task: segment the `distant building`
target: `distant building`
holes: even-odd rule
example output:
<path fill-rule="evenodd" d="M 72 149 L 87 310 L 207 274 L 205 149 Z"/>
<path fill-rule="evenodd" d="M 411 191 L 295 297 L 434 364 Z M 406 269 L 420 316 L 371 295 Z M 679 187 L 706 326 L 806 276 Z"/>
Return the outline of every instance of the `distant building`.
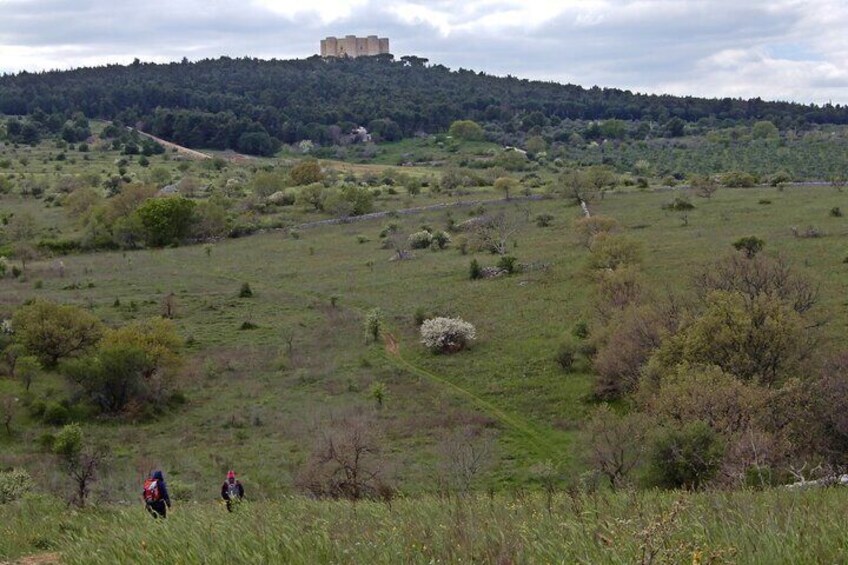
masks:
<path fill-rule="evenodd" d="M 320 42 L 321 54 L 322 57 L 349 57 L 354 58 L 362 56 L 372 56 L 389 53 L 389 38 L 379 38 L 375 35 L 364 37 L 357 37 L 353 35 L 348 35 L 343 38 L 338 38 L 330 36 Z"/>

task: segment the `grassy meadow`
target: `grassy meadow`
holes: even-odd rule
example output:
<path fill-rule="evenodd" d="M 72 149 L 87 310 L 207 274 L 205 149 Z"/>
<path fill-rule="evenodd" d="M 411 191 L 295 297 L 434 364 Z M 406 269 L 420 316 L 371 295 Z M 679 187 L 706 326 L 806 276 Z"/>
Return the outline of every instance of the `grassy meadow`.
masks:
<path fill-rule="evenodd" d="M 432 486 L 434 437 L 454 426 L 473 422 L 498 431 L 498 462 L 487 481 L 495 485 L 525 481 L 533 464 L 550 459 L 572 473 L 583 467 L 572 440 L 588 408 L 589 374 L 564 374 L 553 361 L 553 354 L 578 320 L 590 318 L 591 287 L 582 267 L 588 252 L 577 244 L 570 226 L 579 209 L 555 200 L 497 206 L 527 208 L 531 217 L 545 211 L 555 218 L 550 228 L 528 223 L 517 236 L 512 252 L 524 263 L 542 264 L 544 268 L 495 280 L 468 281 L 469 256 L 455 251 L 417 251 L 414 260 L 390 261 L 393 252 L 381 248 L 378 234 L 386 219 L 304 229 L 297 238 L 276 232 L 210 244 L 134 252 L 108 252 L 64 257 L 65 273 L 60 277 L 52 260 L 31 264 L 25 277 L 0 282 L 0 303 L 8 312 L 27 298 L 40 297 L 83 305 L 113 325 L 160 314 L 162 300 L 172 292 L 176 300 L 176 324 L 188 341 L 189 360 L 177 386 L 187 397 L 187 405 L 152 423 L 91 425 L 91 433 L 108 439 L 118 455 L 108 478 L 100 484 L 113 496 L 132 498 L 143 469 L 159 464 L 200 498 L 214 496 L 215 477 L 230 467 L 240 468 L 258 495 L 273 496 L 290 491 L 291 479 L 321 421 L 353 406 L 373 413 L 381 425 L 398 485 L 410 493 Z M 830 208 L 844 204 L 845 197 L 828 186 L 721 190 L 710 200 L 697 200 L 685 226 L 679 214 L 661 209 L 674 195 L 668 192 L 610 194 L 592 205 L 593 211 L 617 218 L 643 247 L 645 273 L 657 291 L 685 289 L 692 272 L 709 261 L 732 250 L 730 244 L 744 234 L 765 238 L 767 253 L 783 253 L 819 281 L 826 336 L 836 340 L 846 331 L 846 220 L 828 215 Z M 416 310 L 455 314 L 477 325 L 479 339 L 471 350 L 452 356 L 434 356 L 419 345 L 414 318 Z M 363 317 L 370 308 L 382 308 L 400 355 L 387 354 L 382 344 L 366 344 Z M 2 457 L 5 465 L 25 464 L 40 456 L 33 443 L 45 428 L 34 424 L 22 426 L 23 441 L 12 441 Z M 437 227 L 445 222 L 445 212 L 397 218 L 406 234 L 426 223 Z M 63 383 L 52 376 L 34 383 L 36 394 L 62 396 Z M 387 386 L 387 399 L 381 409 L 369 396 L 369 387 L 378 380 Z M 790 227 L 814 225 L 825 235 L 817 238 L 795 238 Z M 238 298 L 240 285 L 249 283 L 255 296 Z M 494 264 L 495 256 L 478 255 L 481 264 Z M 18 384 L 0 381 L 5 389 Z M 256 328 L 241 329 L 246 321 Z"/>
<path fill-rule="evenodd" d="M 36 552 L 59 552 L 66 563 L 165 562 L 573 562 L 775 563 L 844 561 L 843 492 L 638 493 L 570 495 L 558 490 L 550 504 L 540 492 L 539 465 L 552 466 L 559 486 L 578 484 L 587 468 L 578 433 L 593 404 L 588 363 L 581 357 L 572 372 L 564 372 L 553 358 L 579 321 L 591 322 L 593 284 L 584 267 L 590 252 L 580 244 L 572 226 L 581 209 L 562 199 L 495 201 L 503 195 L 488 186 L 449 193 L 382 191 L 375 204 L 378 211 L 471 201 L 486 203 L 330 225 L 310 225 L 330 216 L 295 204 L 263 215 L 264 233 L 188 246 L 43 257 L 28 264 L 22 276 L 0 278 L 0 320 L 28 299 L 41 298 L 85 307 L 112 326 L 161 315 L 166 298 L 175 308 L 174 322 L 186 343 L 185 365 L 173 385 L 186 401 L 153 420 L 126 418 L 96 420 L 77 413 L 88 436 L 111 445 L 112 457 L 93 488 L 94 508 L 70 512 L 59 500 L 39 495 L 1 507 L 0 561 Z M 655 293 L 687 293 L 693 273 L 730 252 L 735 239 L 752 235 L 765 239 L 765 254 L 782 254 L 820 285 L 820 301 L 812 315 L 821 322 L 825 349 L 838 349 L 848 327 L 848 220 L 831 211 L 848 209 L 846 194 L 827 185 L 720 189 L 710 199 L 694 198 L 687 189 L 614 189 L 590 204 L 592 213 L 613 217 L 641 248 L 643 273 Z M 383 472 L 401 495 L 392 504 L 318 502 L 295 496 L 295 479 L 322 429 L 352 413 L 366 415 L 380 438 Z M 395 261 L 379 234 L 392 221 L 404 236 L 429 226 L 440 231 L 477 215 L 502 210 L 524 220 L 508 251 L 529 269 L 492 280 L 468 280 L 471 259 L 492 267 L 499 257 L 485 253 L 461 253 L 456 243 L 441 251 L 416 250 L 411 260 Z M 64 497 L 69 485 L 40 440 L 57 430 L 19 407 L 10 434 L 0 432 L 0 468 L 27 468 L 41 489 Z M 454 154 L 413 140 L 386 146 L 370 164 L 321 161 L 345 174 L 380 175 L 387 170 L 426 177 L 440 173 L 437 162 L 466 163 L 489 156 L 494 144 L 469 144 Z M 36 147 L 3 147 L 0 158 L 10 162 L 0 173 L 14 179 L 40 175 L 54 183 L 67 174 L 112 174 L 118 154 L 111 150 L 69 153 L 57 162 L 58 149 L 46 142 Z M 474 491 L 492 496 L 438 499 L 442 440 L 467 425 L 496 440 L 490 463 L 473 476 Z M 220 187 L 232 179 L 245 185 L 263 167 L 288 167 L 289 156 L 224 165 L 183 161 L 168 153 L 143 166 L 130 161 L 126 173 L 134 180 L 149 180 L 152 169 L 163 169 L 171 181 L 190 174 L 204 187 Z M 433 355 L 420 344 L 416 316 L 455 315 L 476 325 L 478 338 L 470 349 L 454 355 Z M 42 237 L 75 236 L 81 229 L 54 200 L 26 198 L 16 193 L 0 195 L 2 214 L 32 213 Z M 165 524 L 151 523 L 136 502 L 142 478 L 153 467 L 165 469 L 177 507 Z M 213 503 L 226 470 L 237 470 L 252 500 L 231 517 Z M 59 374 L 41 373 L 31 387 L 34 398 L 59 403 L 73 393 Z M 386 341 L 367 342 L 364 316 L 375 307 L 384 312 Z M 684 213 L 664 209 L 677 196 L 690 197 L 696 208 Z M 0 394 L 23 395 L 22 383 L 2 377 Z M 418 151 L 420 167 L 396 166 Z M 552 170 L 538 166 L 543 182 L 555 182 Z M 542 228 L 533 219 L 543 213 L 554 218 Z M 375 385 L 385 391 L 379 403 L 373 394 Z M 239 296 L 246 282 L 253 296 Z"/>
<path fill-rule="evenodd" d="M 246 502 L 229 515 L 221 505 L 188 503 L 176 506 L 165 522 L 153 522 L 139 506 L 98 508 L 70 512 L 53 500 L 34 497 L 9 505 L 0 528 L 0 560 L 34 552 L 41 563 L 94 564 L 131 563 L 466 563 L 729 563 L 752 564 L 839 563 L 848 559 L 844 514 L 848 492 L 833 490 L 681 494 L 652 492 L 584 495 L 559 493 L 549 499 L 541 494 L 518 494 L 449 499 L 422 497 L 398 499 L 390 505 L 374 502 L 318 502 L 295 496 L 272 502 Z"/>

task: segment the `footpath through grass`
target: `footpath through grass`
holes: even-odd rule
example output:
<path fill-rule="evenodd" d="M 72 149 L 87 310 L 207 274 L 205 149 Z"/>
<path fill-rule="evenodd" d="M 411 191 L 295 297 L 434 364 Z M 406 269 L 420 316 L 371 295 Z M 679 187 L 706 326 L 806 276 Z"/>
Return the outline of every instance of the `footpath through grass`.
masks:
<path fill-rule="evenodd" d="M 848 538 L 843 511 L 848 501 L 848 489 L 834 489 L 799 492 L 782 489 L 765 492 L 709 493 L 696 494 L 651 492 L 589 495 L 557 493 L 549 503 L 543 494 L 518 494 L 445 500 L 431 497 L 400 499 L 390 505 L 374 502 L 320 502 L 298 497 L 263 503 L 246 503 L 230 515 L 218 504 L 178 504 L 165 522 L 153 522 L 139 505 L 70 511 L 52 499 L 35 498 L 4 506 L 0 534 L 0 561 L 35 553 L 58 552 L 65 564 L 162 563 L 456 563 L 465 562 L 510 563 L 843 563 L 848 557 Z"/>

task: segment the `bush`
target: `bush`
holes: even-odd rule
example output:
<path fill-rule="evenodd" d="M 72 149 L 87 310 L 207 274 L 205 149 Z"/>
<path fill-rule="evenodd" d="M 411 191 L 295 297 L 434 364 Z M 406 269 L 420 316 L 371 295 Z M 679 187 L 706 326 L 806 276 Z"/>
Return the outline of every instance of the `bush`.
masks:
<path fill-rule="evenodd" d="M 483 274 L 482 269 L 477 259 L 472 259 L 470 263 L 469 270 L 469 278 L 472 280 L 476 280 L 482 278 Z"/>
<path fill-rule="evenodd" d="M 500 258 L 497 264 L 498 268 L 503 270 L 508 274 L 512 274 L 516 272 L 517 266 L 517 259 L 513 256 L 504 255 Z"/>
<path fill-rule="evenodd" d="M 652 485 L 665 488 L 675 488 L 698 489 L 713 477 L 719 468 L 723 454 L 723 447 L 719 436 L 703 421 L 695 421 L 677 429 L 667 429 L 654 440 L 649 456 L 650 466 L 650 481 Z"/>
<path fill-rule="evenodd" d="M 0 505 L 15 501 L 20 499 L 26 494 L 34 489 L 35 485 L 30 475 L 24 469 L 13 469 L 6 471 L 0 471 Z"/>
<path fill-rule="evenodd" d="M 674 198 L 674 200 L 669 203 L 664 204 L 662 208 L 666 210 L 677 211 L 688 211 L 693 209 L 696 207 L 687 199 L 679 196 Z"/>
<path fill-rule="evenodd" d="M 136 212 L 145 230 L 145 240 L 147 244 L 156 247 L 161 247 L 179 242 L 189 235 L 192 225 L 195 203 L 182 197 L 169 197 L 165 198 L 151 198 L 139 206 Z"/>
<path fill-rule="evenodd" d="M 367 339 L 377 343 L 380 336 L 382 327 L 383 319 L 382 311 L 378 308 L 374 308 L 369 311 L 366 317 L 365 326 Z"/>
<path fill-rule="evenodd" d="M 737 171 L 725 173 L 721 178 L 721 182 L 724 187 L 734 188 L 753 187 L 756 183 L 756 178 L 749 173 Z"/>
<path fill-rule="evenodd" d="M 842 211 L 841 211 L 840 207 L 837 206 L 832 208 L 829 213 L 831 217 L 842 217 L 843 215 Z"/>
<path fill-rule="evenodd" d="M 68 408 L 57 402 L 52 402 L 46 406 L 42 418 L 44 422 L 49 425 L 63 425 L 68 423 L 70 419 L 70 414 Z"/>
<path fill-rule="evenodd" d="M 541 228 L 542 227 L 549 227 L 554 219 L 553 215 L 545 213 L 541 214 L 538 214 L 535 219 L 536 225 Z"/>
<path fill-rule="evenodd" d="M 421 343 L 435 353 L 453 353 L 464 349 L 469 346 L 472 341 L 476 339 L 476 330 L 473 325 L 458 318 L 438 317 L 424 321 L 420 328 L 421 336 Z"/>
<path fill-rule="evenodd" d="M 428 231 L 419 231 L 421 232 L 416 232 L 410 235 L 408 239 L 409 246 L 413 249 L 424 249 L 428 248 L 431 244 L 433 238 L 432 234 Z"/>
<path fill-rule="evenodd" d="M 747 258 L 752 258 L 763 249 L 765 242 L 764 240 L 753 236 L 749 236 L 738 239 L 732 246 L 738 251 L 743 252 Z"/>
<path fill-rule="evenodd" d="M 244 282 L 241 286 L 238 296 L 241 298 L 249 298 L 253 296 L 253 292 L 248 282 Z"/>
<path fill-rule="evenodd" d="M 431 248 L 434 249 L 445 249 L 450 243 L 451 239 L 448 233 L 443 231 L 437 231 L 432 233 Z"/>
<path fill-rule="evenodd" d="M 577 348 L 571 341 L 561 344 L 556 353 L 555 358 L 556 363 L 566 372 L 571 372 L 577 355 Z"/>

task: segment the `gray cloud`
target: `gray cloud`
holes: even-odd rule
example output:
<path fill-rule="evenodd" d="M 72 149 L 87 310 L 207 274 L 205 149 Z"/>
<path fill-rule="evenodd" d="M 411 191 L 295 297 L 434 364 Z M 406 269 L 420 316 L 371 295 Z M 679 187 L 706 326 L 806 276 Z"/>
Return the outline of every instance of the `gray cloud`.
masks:
<path fill-rule="evenodd" d="M 758 96 L 768 99 L 848 103 L 848 44 L 838 24 L 848 20 L 848 6 L 839 0 L 751 0 L 747 2 L 720 0 L 503 0 L 437 1 L 317 0 L 307 3 L 288 0 L 217 1 L 201 0 L 131 2 L 126 0 L 0 0 L 0 71 L 37 70 L 130 61 L 133 57 L 158 61 L 215 57 L 222 55 L 288 58 L 314 55 L 322 36 L 377 33 L 391 37 L 393 53 L 426 56 L 433 62 L 497 74 L 653 92 L 707 96 Z"/>

